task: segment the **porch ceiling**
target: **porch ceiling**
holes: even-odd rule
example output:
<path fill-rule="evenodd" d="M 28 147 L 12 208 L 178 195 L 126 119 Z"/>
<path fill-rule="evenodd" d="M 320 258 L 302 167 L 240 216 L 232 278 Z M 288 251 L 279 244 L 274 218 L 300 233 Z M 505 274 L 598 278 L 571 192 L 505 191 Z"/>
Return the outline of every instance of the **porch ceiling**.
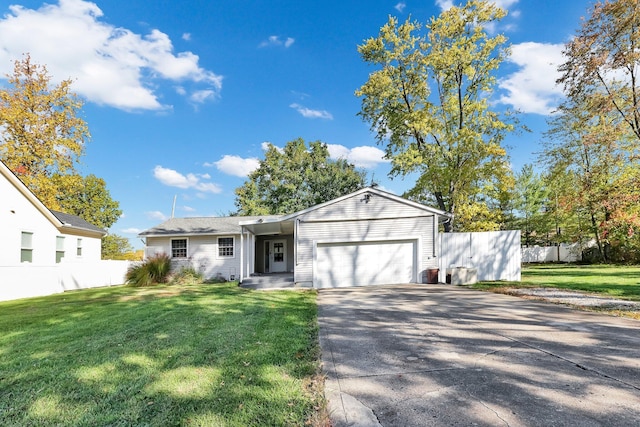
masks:
<path fill-rule="evenodd" d="M 262 223 L 259 219 L 258 221 L 242 222 L 240 224 L 243 228 L 255 235 L 271 235 L 284 234 L 289 235 L 294 233 L 294 220 L 281 221 L 273 220 L 263 220 Z"/>

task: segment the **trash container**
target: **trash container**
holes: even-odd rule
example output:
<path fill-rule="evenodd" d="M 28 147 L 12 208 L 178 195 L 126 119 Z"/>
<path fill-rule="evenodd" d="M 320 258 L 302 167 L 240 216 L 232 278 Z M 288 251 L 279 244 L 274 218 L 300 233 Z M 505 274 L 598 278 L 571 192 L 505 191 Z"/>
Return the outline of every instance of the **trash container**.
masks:
<path fill-rule="evenodd" d="M 438 268 L 434 268 L 432 269 L 428 269 L 427 272 L 427 283 L 430 284 L 437 284 L 438 282 L 439 270 Z"/>

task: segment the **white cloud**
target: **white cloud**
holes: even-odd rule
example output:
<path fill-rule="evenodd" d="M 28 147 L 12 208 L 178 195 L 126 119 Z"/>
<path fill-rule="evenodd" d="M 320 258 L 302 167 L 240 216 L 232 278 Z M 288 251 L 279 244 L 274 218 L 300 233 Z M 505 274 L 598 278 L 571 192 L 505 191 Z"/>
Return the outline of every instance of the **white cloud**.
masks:
<path fill-rule="evenodd" d="M 384 158 L 385 152 L 373 146 L 361 146 L 350 149 L 342 145 L 334 144 L 326 144 L 331 158 L 336 159 L 342 158 L 353 164 L 357 167 L 368 168 L 374 168 L 381 163 L 388 163 L 389 161 Z"/>
<path fill-rule="evenodd" d="M 262 41 L 259 45 L 260 48 L 269 47 L 283 46 L 287 48 L 294 44 L 295 40 L 294 38 L 288 37 L 282 40 L 279 36 L 271 35 L 273 36 L 269 36 L 267 40 Z"/>
<path fill-rule="evenodd" d="M 213 163 L 218 170 L 226 174 L 244 178 L 259 167 L 259 160 L 256 158 L 244 158 L 234 155 L 225 155 L 220 160 Z"/>
<path fill-rule="evenodd" d="M 125 110 L 145 109 L 156 110 L 168 107 L 161 104 L 153 88 L 161 80 L 189 82 L 199 86 L 198 91 L 210 91 L 215 94 L 220 92 L 222 85 L 222 77 L 199 66 L 199 57 L 191 52 L 174 53 L 172 43 L 167 35 L 156 29 L 145 35 L 137 34 L 125 28 L 117 27 L 102 20 L 103 12 L 95 3 L 81 0 L 59 0 L 58 4 L 45 4 L 38 9 L 30 9 L 14 4 L 0 21 L 0 76 L 12 72 L 12 60 L 19 59 L 28 51 L 35 63 L 46 65 L 55 82 L 68 78 L 74 79 L 73 90 L 89 101 Z M 211 99 L 210 93 L 204 99 Z"/>
<path fill-rule="evenodd" d="M 402 2 L 398 2 L 394 7 L 398 12 L 402 13 L 403 11 L 406 7 L 406 3 Z"/>
<path fill-rule="evenodd" d="M 442 11 L 448 10 L 454 6 L 454 1 L 452 0 L 436 0 L 435 3 L 438 7 L 440 7 Z"/>
<path fill-rule="evenodd" d="M 183 33 L 182 38 L 182 39 L 186 41 L 190 41 L 191 39 L 191 34 L 189 33 Z"/>
<path fill-rule="evenodd" d="M 314 119 L 318 118 L 323 119 L 332 120 L 333 118 L 332 114 L 325 110 L 313 110 L 296 103 L 290 105 L 290 107 L 294 109 L 304 117 Z"/>
<path fill-rule="evenodd" d="M 162 184 L 183 189 L 194 189 L 206 193 L 219 193 L 223 190 L 216 184 L 206 182 L 202 182 L 202 179 L 210 179 L 209 175 L 198 175 L 191 173 L 184 175 L 172 169 L 165 168 L 159 165 L 154 168 L 154 177 L 159 180 Z"/>
<path fill-rule="evenodd" d="M 146 213 L 147 217 L 151 219 L 163 221 L 167 220 L 168 218 L 166 215 L 159 211 L 149 211 L 147 212 Z"/>
<path fill-rule="evenodd" d="M 520 67 L 518 71 L 500 80 L 499 86 L 508 93 L 500 97 L 500 103 L 511 105 L 522 112 L 548 115 L 557 107 L 563 96 L 562 88 L 555 83 L 560 76 L 557 67 L 565 61 L 562 54 L 563 44 L 548 44 L 532 42 L 526 42 L 519 44 L 512 45 L 512 54 L 508 60 Z"/>
<path fill-rule="evenodd" d="M 182 206 L 181 209 L 182 210 L 186 212 L 195 212 L 196 210 L 195 208 L 188 206 L 184 205 L 186 206 Z"/>
<path fill-rule="evenodd" d="M 283 153 L 284 153 L 284 149 L 273 144 L 271 142 L 265 141 L 266 142 L 262 142 L 261 147 L 263 151 L 267 151 L 269 148 L 270 147 L 274 147 L 278 152 Z"/>

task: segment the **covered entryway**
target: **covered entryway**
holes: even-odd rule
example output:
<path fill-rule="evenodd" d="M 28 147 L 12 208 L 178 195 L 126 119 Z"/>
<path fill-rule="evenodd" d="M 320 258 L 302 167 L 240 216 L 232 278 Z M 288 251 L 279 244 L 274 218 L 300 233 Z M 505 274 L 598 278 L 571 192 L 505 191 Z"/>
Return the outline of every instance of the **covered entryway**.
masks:
<path fill-rule="evenodd" d="M 314 268 L 314 288 L 328 288 L 408 283 L 417 282 L 417 240 L 395 240 L 387 241 L 343 242 L 318 243 Z"/>

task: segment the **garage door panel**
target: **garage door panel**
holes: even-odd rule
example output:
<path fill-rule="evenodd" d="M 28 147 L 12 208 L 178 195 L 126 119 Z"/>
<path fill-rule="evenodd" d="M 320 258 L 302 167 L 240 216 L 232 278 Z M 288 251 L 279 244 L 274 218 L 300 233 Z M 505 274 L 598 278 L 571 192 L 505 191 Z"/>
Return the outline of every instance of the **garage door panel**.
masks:
<path fill-rule="evenodd" d="M 415 282 L 415 276 L 416 248 L 418 243 L 414 240 L 406 241 L 331 243 L 322 243 L 317 245 L 316 257 L 316 286 L 320 288 L 360 286 Z"/>

